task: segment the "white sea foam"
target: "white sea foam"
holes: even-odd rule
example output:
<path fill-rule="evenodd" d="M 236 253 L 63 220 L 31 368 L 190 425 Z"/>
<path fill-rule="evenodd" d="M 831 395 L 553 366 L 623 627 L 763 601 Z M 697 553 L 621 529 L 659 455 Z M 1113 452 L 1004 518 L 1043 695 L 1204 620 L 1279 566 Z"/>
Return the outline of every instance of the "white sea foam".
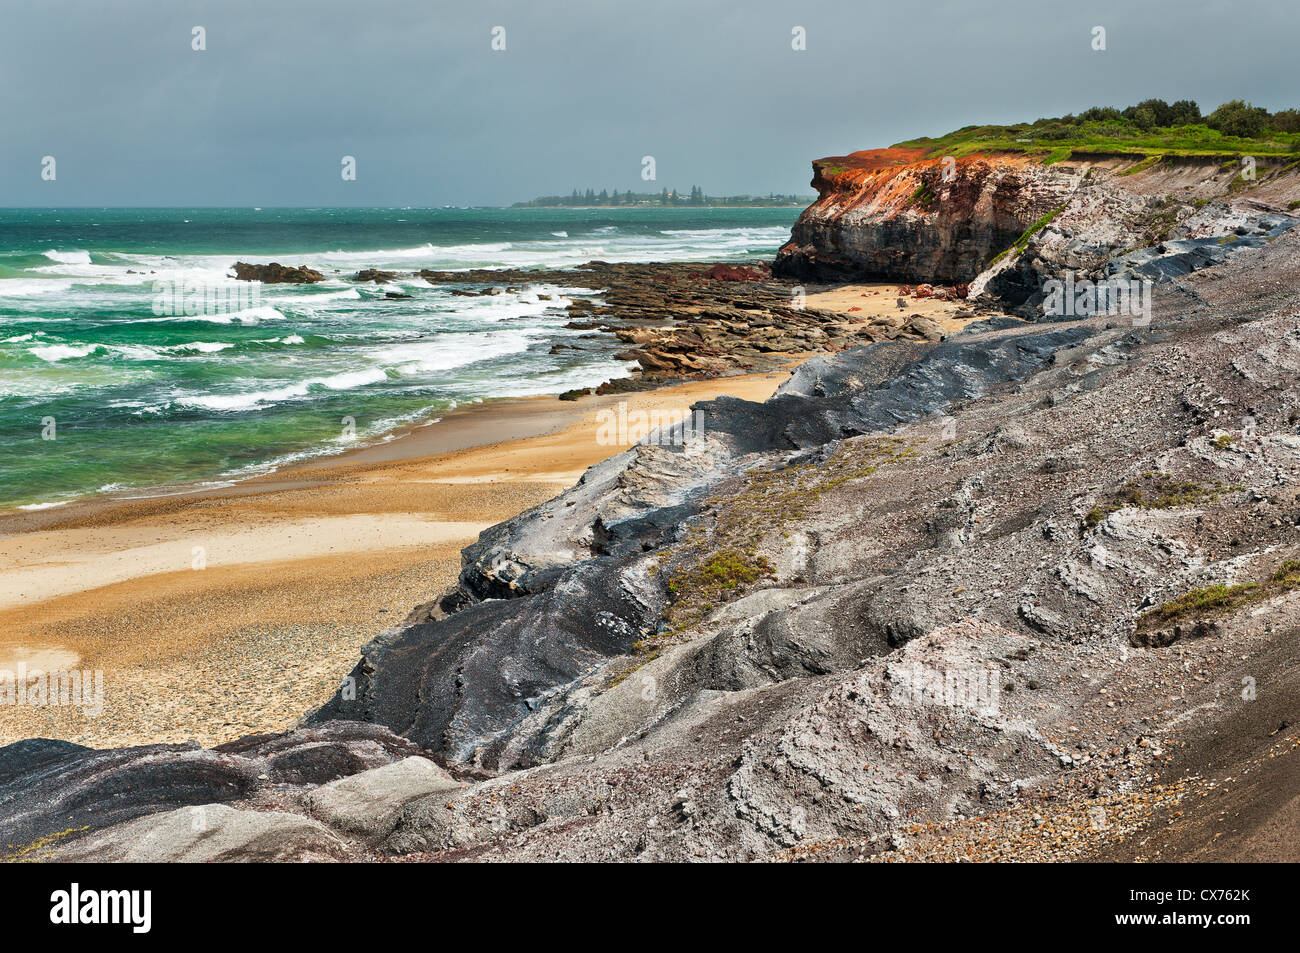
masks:
<path fill-rule="evenodd" d="M 318 302 L 341 300 L 362 300 L 362 294 L 355 288 L 348 288 L 340 291 L 276 298 L 278 302 L 295 306 L 310 306 Z"/>
<path fill-rule="evenodd" d="M 284 320 L 286 315 L 268 304 L 259 307 L 222 314 L 208 315 L 183 315 L 136 319 L 130 323 L 205 322 L 223 324 L 255 325 L 267 320 Z"/>
<path fill-rule="evenodd" d="M 348 390 L 387 380 L 387 373 L 382 369 L 374 368 L 359 371 L 343 372 L 323 378 L 315 379 L 308 382 L 318 384 L 332 390 Z"/>
<path fill-rule="evenodd" d="M 291 334 L 283 337 L 279 337 L 262 339 L 256 339 L 251 343 L 266 344 L 279 344 L 292 345 L 305 343 L 304 338 L 296 334 Z"/>
<path fill-rule="evenodd" d="M 44 253 L 45 257 L 52 261 L 64 264 L 83 265 L 87 265 L 91 264 L 91 257 L 89 252 L 84 250 L 75 250 L 64 252 L 55 250 L 51 250 Z"/>
<path fill-rule="evenodd" d="M 201 353 L 214 353 L 234 347 L 234 343 L 222 342 L 207 342 L 199 341 L 186 344 L 171 346 L 165 350 L 194 351 Z"/>
<path fill-rule="evenodd" d="M 72 285 L 72 280 L 40 279 L 11 279 L 0 280 L 0 297 L 29 297 L 53 293 L 68 290 Z"/>
<path fill-rule="evenodd" d="M 382 348 L 371 353 L 372 358 L 404 375 L 410 375 L 450 369 L 527 350 L 533 336 L 542 332 L 538 330 L 525 329 L 515 332 L 494 332 L 490 334 L 460 333 L 443 334 L 432 340 L 406 343 Z"/>
<path fill-rule="evenodd" d="M 388 375 L 381 369 L 373 368 L 359 371 L 344 372 L 324 377 L 316 377 L 282 387 L 239 394 L 226 394 L 183 396 L 177 397 L 173 403 L 219 411 L 239 411 L 259 409 L 284 401 L 308 396 L 314 386 L 336 391 L 350 390 L 386 380 Z"/>
<path fill-rule="evenodd" d="M 171 408 L 173 402 L 169 401 L 162 402 L 164 403 L 143 406 L 139 409 L 132 412 L 134 416 L 161 415 Z"/>
<path fill-rule="evenodd" d="M 76 358 L 88 356 L 97 349 L 98 345 L 92 344 L 81 346 L 76 346 L 60 344 L 53 344 L 29 349 L 29 353 L 48 362 L 55 362 L 71 358 Z"/>
<path fill-rule="evenodd" d="M 225 279 L 234 260 L 265 264 L 274 261 L 303 264 L 328 272 L 348 273 L 364 267 L 459 269 L 463 268 L 566 267 L 597 258 L 614 261 L 642 262 L 740 257 L 756 252 L 769 253 L 789 237 L 788 226 L 742 226 L 693 229 L 666 228 L 650 234 L 630 232 L 617 225 L 605 225 L 575 236 L 564 230 L 553 231 L 548 238 L 507 242 L 476 242 L 439 245 L 431 242 L 409 247 L 364 250 L 296 251 L 288 249 L 269 254 L 232 253 L 217 255 L 158 256 L 127 253 L 102 253 L 99 260 L 111 259 L 121 264 L 91 265 L 86 257 L 35 270 L 98 279 L 107 283 L 126 283 L 202 275 L 207 280 Z M 300 300 L 327 300 L 323 294 L 302 294 Z"/>
<path fill-rule="evenodd" d="M 129 359 L 150 361 L 164 359 L 163 348 L 157 348 L 145 345 L 134 344 L 132 345 L 105 345 L 106 349 Z"/>
<path fill-rule="evenodd" d="M 348 391 L 387 381 L 395 377 L 420 377 L 433 372 L 449 370 L 526 351 L 534 337 L 546 333 L 543 329 L 521 329 L 517 331 L 484 333 L 445 333 L 428 340 L 411 341 L 367 350 L 363 356 L 372 366 L 320 376 L 314 376 L 298 382 L 238 393 L 177 395 L 174 404 L 218 411 L 233 412 L 261 409 L 278 403 L 309 398 L 314 390 Z"/>
<path fill-rule="evenodd" d="M 308 392 L 308 387 L 305 383 L 262 391 L 256 391 L 243 394 L 219 394 L 176 397 L 174 403 L 181 405 L 219 411 L 240 411 L 258 409 L 289 399 L 305 396 Z"/>

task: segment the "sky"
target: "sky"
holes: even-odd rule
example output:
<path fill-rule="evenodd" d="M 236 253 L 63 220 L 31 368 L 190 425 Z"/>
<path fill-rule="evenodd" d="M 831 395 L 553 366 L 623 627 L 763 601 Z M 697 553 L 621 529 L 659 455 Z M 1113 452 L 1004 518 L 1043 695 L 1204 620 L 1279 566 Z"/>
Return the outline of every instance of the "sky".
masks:
<path fill-rule="evenodd" d="M 1267 0 L 1238 5 L 1202 0 L 917 0 L 885 4 L 864 0 L 472 0 L 40 0 L 0 0 L 0 206 L 397 206 L 500 205 L 580 188 L 652 191 L 700 186 L 709 194 L 809 193 L 810 161 L 977 123 L 1029 121 L 1098 105 L 1128 105 L 1146 98 L 1196 99 L 1205 111 L 1236 97 L 1273 109 L 1300 106 L 1300 2 Z M 654 156 L 655 180 L 642 180 L 643 157 Z M 343 178 L 343 156 L 355 157 L 355 179 Z M 1105 28 L 1106 50 L 1092 49 L 1096 26 Z M 803 30 L 806 49 L 794 50 L 796 27 Z M 207 49 L 193 49 L 198 26 Z M 42 176 L 53 156 L 54 179 Z"/>

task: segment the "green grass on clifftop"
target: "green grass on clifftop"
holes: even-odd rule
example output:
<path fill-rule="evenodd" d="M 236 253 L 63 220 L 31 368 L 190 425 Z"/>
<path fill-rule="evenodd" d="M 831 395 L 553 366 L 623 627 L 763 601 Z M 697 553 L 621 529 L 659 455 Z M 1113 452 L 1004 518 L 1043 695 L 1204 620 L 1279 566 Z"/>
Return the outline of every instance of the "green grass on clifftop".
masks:
<path fill-rule="evenodd" d="M 1196 104 L 1186 100 L 1170 106 L 1159 100 L 1150 100 L 1123 110 L 1110 107 L 1095 107 L 1080 114 L 1009 125 L 971 125 L 937 138 L 924 137 L 895 144 L 899 147 L 924 148 L 930 158 L 948 155 L 956 157 L 983 152 L 1020 152 L 1041 157 L 1047 164 L 1088 155 L 1125 154 L 1141 157 L 1176 156 L 1285 156 L 1300 152 L 1300 112 L 1293 109 L 1272 113 L 1239 101 L 1225 104 L 1204 118 Z"/>

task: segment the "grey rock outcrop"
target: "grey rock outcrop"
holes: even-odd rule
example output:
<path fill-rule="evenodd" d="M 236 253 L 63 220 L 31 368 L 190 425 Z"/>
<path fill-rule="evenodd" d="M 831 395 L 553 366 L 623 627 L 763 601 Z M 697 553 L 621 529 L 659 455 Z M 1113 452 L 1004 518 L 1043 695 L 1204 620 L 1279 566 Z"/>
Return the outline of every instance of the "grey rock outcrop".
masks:
<path fill-rule="evenodd" d="M 413 756 L 378 768 L 335 780 L 314 789 L 306 796 L 305 803 L 310 812 L 334 828 L 370 838 L 382 837 L 390 832 L 402 807 L 409 802 L 431 794 L 456 790 L 463 785 L 426 758 Z"/>
<path fill-rule="evenodd" d="M 208 804 L 151 815 L 104 829 L 56 849 L 55 858 L 66 863 L 82 861 L 139 863 L 282 862 L 318 862 L 345 859 L 347 852 L 346 844 L 324 826 L 298 814 L 235 809 L 223 804 Z"/>

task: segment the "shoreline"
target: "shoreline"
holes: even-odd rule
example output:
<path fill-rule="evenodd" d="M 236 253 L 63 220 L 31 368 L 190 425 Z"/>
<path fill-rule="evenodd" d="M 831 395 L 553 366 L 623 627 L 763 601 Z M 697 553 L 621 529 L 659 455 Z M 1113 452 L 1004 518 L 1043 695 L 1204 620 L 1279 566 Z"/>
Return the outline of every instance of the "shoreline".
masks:
<path fill-rule="evenodd" d="M 302 452 L 299 457 L 273 466 L 273 461 L 252 465 L 247 473 L 228 473 L 170 483 L 143 484 L 106 492 L 94 490 L 61 502 L 0 506 L 0 532 L 21 532 L 50 525 L 44 520 L 28 518 L 48 514 L 53 524 L 81 510 L 116 504 L 126 505 L 180 497 L 188 498 L 239 495 L 248 485 L 256 483 L 255 493 L 262 491 L 262 483 L 289 479 L 299 470 L 331 468 L 365 462 L 395 462 L 545 434 L 525 426 L 528 420 L 543 415 L 527 411 L 536 402 L 555 402 L 558 394 L 478 399 L 438 413 L 424 422 L 408 423 L 353 446 Z M 471 434 L 486 426 L 488 412 L 507 415 L 502 424 L 488 430 L 495 436 L 479 439 Z M 437 427 L 437 431 L 425 435 L 423 431 Z M 262 472 L 253 472 L 260 467 L 272 467 Z"/>
<path fill-rule="evenodd" d="M 904 298 L 893 282 L 810 287 L 806 312 L 789 312 L 781 288 L 695 276 L 697 263 L 654 266 L 689 283 L 692 305 L 683 306 L 661 291 L 661 271 L 637 265 L 599 307 L 578 309 L 573 321 L 609 327 L 647 372 L 649 387 L 561 401 L 557 395 L 509 397 L 465 404 L 356 447 L 291 461 L 276 470 L 227 481 L 200 480 L 84 497 L 53 508 L 0 512 L 0 672 L 36 657 L 60 659 L 61 671 L 103 672 L 106 708 L 97 718 L 68 707 L 0 706 L 0 744 L 29 737 L 57 738 L 100 747 L 194 741 L 209 747 L 252 733 L 284 730 L 328 699 L 359 658 L 362 646 L 453 586 L 461 567 L 460 551 L 486 529 L 550 499 L 579 480 L 587 468 L 631 445 L 601 445 L 597 413 L 617 407 L 683 417 L 691 404 L 725 394 L 764 402 L 800 363 L 816 355 L 906 334 L 914 341 L 954 332 L 975 318 L 962 301 Z M 700 318 L 699 311 L 737 300 L 752 306 L 729 323 Z M 753 308 L 772 317 L 753 324 Z"/>
<path fill-rule="evenodd" d="M 642 390 L 583 396 L 580 400 L 560 402 L 558 394 L 550 394 L 478 399 L 441 412 L 427 421 L 404 424 L 387 433 L 345 448 L 309 453 L 264 472 L 217 475 L 172 483 L 145 484 L 107 492 L 95 491 L 52 505 L 0 505 L 0 535 L 56 528 L 97 518 L 103 509 L 147 504 L 174 499 L 217 499 L 300 487 L 320 472 L 356 466 L 398 463 L 551 435 L 569 426 L 574 418 L 614 406 L 633 397 L 723 383 L 729 380 L 764 377 L 777 371 L 725 375 L 704 380 L 655 385 Z M 815 354 L 782 355 L 788 372 Z"/>
<path fill-rule="evenodd" d="M 630 410 L 676 411 L 723 394 L 764 401 L 808 354 L 791 356 L 781 369 L 560 402 L 555 396 L 510 398 L 459 407 L 431 425 L 409 427 L 390 440 L 308 460 L 233 484 L 130 499 L 92 497 L 49 509 L 0 513 L 0 670 L 57 658 L 62 670 L 103 671 L 105 711 L 96 717 L 72 707 L 0 707 L 0 745 L 27 737 L 54 737 L 98 747 L 193 740 L 212 746 L 257 731 L 283 730 L 326 700 L 357 660 L 361 646 L 452 585 L 460 568 L 460 550 L 486 528 L 555 496 L 595 463 L 627 448 L 596 441 L 596 414 L 625 402 Z"/>
<path fill-rule="evenodd" d="M 104 503 L 141 503 L 160 499 L 237 495 L 261 489 L 264 482 L 288 481 L 299 471 L 331 468 L 354 462 L 386 462 L 453 451 L 494 442 L 538 436 L 557 425 L 556 394 L 472 399 L 421 422 L 404 422 L 388 432 L 370 435 L 353 445 L 321 444 L 248 465 L 245 471 L 188 478 L 174 482 L 150 483 L 110 490 L 94 489 L 66 499 L 0 505 L 0 534 L 56 526 Z M 895 328 L 900 324 L 897 283 L 839 283 L 808 292 L 806 300 L 807 313 L 838 317 L 862 329 L 882 321 Z M 655 351 L 656 343 L 610 330 L 624 342 L 636 342 L 626 356 L 643 364 L 642 374 L 665 356 L 681 365 L 667 375 L 688 381 L 704 371 L 712 381 L 755 374 L 753 358 L 761 358 L 757 368 L 772 367 L 813 356 L 816 350 L 801 350 L 806 342 L 787 337 L 779 343 L 801 347 L 797 356 L 780 347 L 750 357 L 750 363 L 708 366 Z M 970 322 L 959 315 L 961 302 L 908 298 L 908 317 L 929 319 L 934 327 L 948 334 Z M 576 403 L 584 407 L 616 403 L 634 390 L 601 396 L 589 393 Z M 572 312 L 575 323 L 596 312 L 584 309 Z M 653 389 L 663 389 L 663 383 L 651 382 Z M 840 346 L 864 342 L 841 340 Z M 685 263 L 684 267 L 704 267 L 696 263 Z M 637 328 L 639 316 L 628 324 Z"/>

